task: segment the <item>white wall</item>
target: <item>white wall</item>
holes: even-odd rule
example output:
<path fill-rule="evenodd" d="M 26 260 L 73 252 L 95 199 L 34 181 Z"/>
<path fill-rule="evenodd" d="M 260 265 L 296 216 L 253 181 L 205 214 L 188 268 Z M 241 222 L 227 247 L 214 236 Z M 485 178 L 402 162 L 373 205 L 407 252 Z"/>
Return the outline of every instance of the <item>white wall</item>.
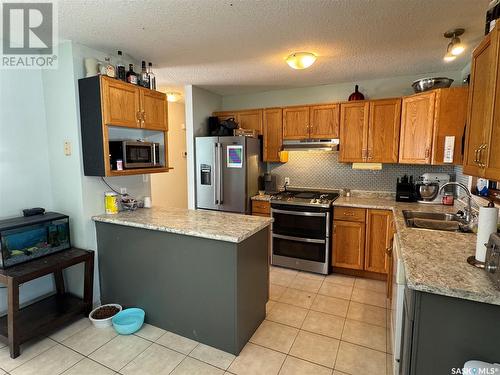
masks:
<path fill-rule="evenodd" d="M 195 162 L 194 137 L 208 135 L 208 125 L 207 118 L 211 116 L 212 112 L 220 110 L 222 106 L 222 97 L 216 94 L 195 86 L 185 85 L 186 134 L 187 156 L 188 192 L 188 208 L 195 209 Z"/>
<path fill-rule="evenodd" d="M 22 208 L 43 207 L 49 210 L 53 210 L 52 184 L 50 179 L 49 156 L 47 145 L 47 133 L 41 72 L 34 70 L 19 71 L 11 70 L 0 70 L 0 219 L 20 216 Z M 20 289 L 20 300 L 21 304 L 54 291 L 53 279 L 50 275 L 31 282 L 23 284 Z M 5 289 L 0 289 L 0 315 L 7 310 L 7 299 Z"/>
<path fill-rule="evenodd" d="M 462 85 L 462 71 L 451 71 L 408 76 L 403 76 L 334 84 L 281 90 L 277 90 L 248 94 L 223 96 L 222 101 L 222 110 L 258 108 L 328 102 L 345 101 L 354 90 L 354 85 L 358 83 L 360 92 L 364 94 L 366 99 L 386 98 L 412 94 L 413 90 L 411 86 L 412 82 L 423 77 L 430 77 L 443 76 L 451 78 L 455 80 L 454 85 Z"/>
<path fill-rule="evenodd" d="M 151 190 L 152 202 L 154 206 L 165 207 L 187 208 L 187 160 L 185 155 L 186 149 L 185 109 L 185 108 L 184 103 L 168 103 L 168 151 L 169 167 L 173 168 L 167 173 L 151 174 Z"/>

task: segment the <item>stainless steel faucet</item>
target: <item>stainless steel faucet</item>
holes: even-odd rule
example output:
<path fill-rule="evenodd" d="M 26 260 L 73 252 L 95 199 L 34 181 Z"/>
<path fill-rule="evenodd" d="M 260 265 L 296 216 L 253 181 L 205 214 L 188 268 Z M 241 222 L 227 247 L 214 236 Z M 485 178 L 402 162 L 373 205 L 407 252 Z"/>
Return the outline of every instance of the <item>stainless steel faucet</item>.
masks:
<path fill-rule="evenodd" d="M 472 208 L 472 195 L 468 188 L 468 187 L 461 183 L 457 182 L 448 182 L 441 186 L 440 190 L 439 188 L 439 193 L 441 193 L 443 189 L 447 186 L 457 186 L 463 189 L 465 192 L 467 196 L 468 200 L 467 208 L 463 209 L 465 210 L 464 220 L 465 219 L 467 223 L 471 223 L 473 217 Z"/>

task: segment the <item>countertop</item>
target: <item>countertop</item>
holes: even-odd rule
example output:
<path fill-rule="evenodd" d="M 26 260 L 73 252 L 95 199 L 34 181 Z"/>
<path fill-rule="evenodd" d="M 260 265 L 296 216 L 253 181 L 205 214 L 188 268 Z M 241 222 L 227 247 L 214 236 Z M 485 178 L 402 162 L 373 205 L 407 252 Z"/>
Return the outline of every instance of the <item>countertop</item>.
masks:
<path fill-rule="evenodd" d="M 154 207 L 147 209 L 138 209 L 135 211 L 124 211 L 117 214 L 111 214 L 98 215 L 91 218 L 95 221 L 102 222 L 173 233 L 184 235 L 237 243 L 241 242 L 271 224 L 272 220 L 271 218 L 205 210 L 194 210 L 174 208 L 160 208 Z"/>
<path fill-rule="evenodd" d="M 271 198 L 271 195 L 269 194 L 259 194 L 254 196 L 253 197 L 252 195 L 251 200 L 260 201 L 267 201 L 269 202 Z"/>
<path fill-rule="evenodd" d="M 449 212 L 456 212 L 462 205 L 450 206 L 397 202 L 393 199 L 352 197 L 340 197 L 334 202 L 334 206 L 341 206 L 393 210 L 397 232 L 396 236 L 400 246 L 400 252 L 404 263 L 408 287 L 415 290 L 491 304 L 500 305 L 500 291 L 496 289 L 484 270 L 473 267 L 466 262 L 467 257 L 475 254 L 476 234 L 437 231 L 411 228 L 406 227 L 402 211 L 406 209 L 418 211 Z"/>

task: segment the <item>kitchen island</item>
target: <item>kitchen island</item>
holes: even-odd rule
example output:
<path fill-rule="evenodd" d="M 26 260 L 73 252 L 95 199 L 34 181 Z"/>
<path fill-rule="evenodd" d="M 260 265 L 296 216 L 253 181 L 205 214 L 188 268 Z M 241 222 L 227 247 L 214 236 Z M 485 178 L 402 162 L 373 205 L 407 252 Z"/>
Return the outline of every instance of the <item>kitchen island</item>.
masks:
<path fill-rule="evenodd" d="M 133 306 L 143 308 L 146 312 L 146 321 L 161 328 L 237 355 L 265 317 L 265 307 L 268 297 L 268 255 L 270 218 L 243 215 L 213 211 L 166 208 L 153 208 L 92 217 L 96 225 L 101 293 L 101 303 L 119 303 L 125 307 Z"/>

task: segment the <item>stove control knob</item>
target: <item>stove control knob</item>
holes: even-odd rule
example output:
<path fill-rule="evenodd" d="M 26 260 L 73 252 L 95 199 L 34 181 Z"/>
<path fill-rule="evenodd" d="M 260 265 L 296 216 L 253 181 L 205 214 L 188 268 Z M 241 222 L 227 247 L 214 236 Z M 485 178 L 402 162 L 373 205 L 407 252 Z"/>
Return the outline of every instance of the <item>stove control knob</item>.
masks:
<path fill-rule="evenodd" d="M 487 272 L 492 273 L 492 274 L 496 273 L 497 269 L 497 265 L 496 264 L 492 262 L 487 262 L 485 266 Z"/>

